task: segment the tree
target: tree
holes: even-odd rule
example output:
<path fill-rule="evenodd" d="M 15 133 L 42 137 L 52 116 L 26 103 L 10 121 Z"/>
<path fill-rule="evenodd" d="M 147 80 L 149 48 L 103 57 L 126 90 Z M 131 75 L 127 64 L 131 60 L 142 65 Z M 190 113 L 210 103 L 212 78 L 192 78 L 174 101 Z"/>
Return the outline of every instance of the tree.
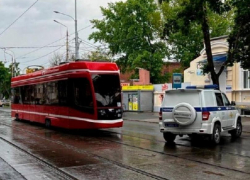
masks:
<path fill-rule="evenodd" d="M 63 55 L 58 53 L 55 53 L 51 59 L 49 60 L 50 64 L 50 67 L 58 66 L 63 60 Z"/>
<path fill-rule="evenodd" d="M 85 59 L 87 59 L 93 61 L 110 61 L 108 62 L 112 61 L 112 57 L 109 52 L 107 52 L 101 49 L 102 48 L 98 48 L 94 51 L 91 51 L 87 53 L 83 54 L 82 58 Z"/>
<path fill-rule="evenodd" d="M 190 26 L 192 26 L 187 34 L 180 31 L 173 30 L 166 24 L 165 30 L 163 34 L 163 38 L 165 38 L 167 43 L 169 44 L 168 49 L 168 59 L 173 59 L 181 63 L 185 67 L 189 67 L 191 61 L 199 56 L 200 56 L 200 51 L 204 46 L 202 41 L 203 37 L 201 26 L 195 22 Z M 208 20 L 210 31 L 211 38 L 220 36 L 225 35 L 229 35 L 231 29 L 233 25 L 233 10 L 232 10 L 219 15 L 209 10 L 208 16 Z M 161 5 L 162 11 L 166 22 L 177 19 L 177 15 L 176 11 L 178 12 L 180 8 L 180 4 L 172 4 L 165 2 Z"/>
<path fill-rule="evenodd" d="M 14 63 L 9 65 L 9 71 L 12 72 L 12 65 L 13 67 L 13 76 L 17 76 L 20 75 L 20 71 L 21 71 L 19 67 L 19 64 L 21 64 L 16 62 Z"/>
<path fill-rule="evenodd" d="M 172 42 L 173 53 L 178 51 L 181 53 L 176 53 L 178 58 L 184 58 L 184 64 L 187 65 L 193 59 L 192 57 L 198 56 L 198 51 L 202 48 L 202 43 L 199 39 L 203 38 L 205 46 L 207 57 L 207 64 L 204 69 L 204 72 L 210 73 L 213 83 L 219 85 L 219 77 L 223 71 L 226 65 L 226 63 L 222 65 L 218 72 L 215 71 L 214 66 L 211 47 L 210 38 L 214 36 L 223 35 L 228 34 L 232 23 L 222 19 L 227 19 L 224 17 L 232 18 L 233 12 L 227 13 L 230 9 L 228 5 L 220 0 L 165 0 L 166 7 L 162 7 L 170 11 L 169 15 L 167 15 L 165 27 L 163 34 L 164 38 L 166 35 L 171 44 Z M 221 26 L 216 25 L 221 22 Z M 196 43 L 200 46 L 195 45 Z"/>
<path fill-rule="evenodd" d="M 101 20 L 92 20 L 93 28 L 98 29 L 88 37 L 96 42 L 98 41 L 106 43 L 112 55 L 119 56 L 117 63 L 123 72 L 134 69 L 138 67 L 146 69 L 150 71 L 151 82 L 156 83 L 165 82 L 164 76 L 161 75 L 161 71 L 163 63 L 163 59 L 166 55 L 166 44 L 159 39 L 163 28 L 161 18 L 161 14 L 154 0 L 128 0 L 125 2 L 109 3 L 107 8 L 100 7 L 104 18 Z"/>
<path fill-rule="evenodd" d="M 229 44 L 228 58 L 228 62 L 231 66 L 235 62 L 241 62 L 241 67 L 245 69 L 250 69 L 250 48 L 249 50 L 250 44 L 250 5 L 249 1 L 235 0 L 233 0 L 233 4 L 236 8 L 235 14 L 235 25 L 234 25 L 232 33 L 230 35 L 228 40 Z"/>
<path fill-rule="evenodd" d="M 4 97 L 8 98 L 10 97 L 11 85 L 11 72 L 9 68 L 6 68 L 2 62 L 0 62 L 0 95 L 1 93 Z"/>

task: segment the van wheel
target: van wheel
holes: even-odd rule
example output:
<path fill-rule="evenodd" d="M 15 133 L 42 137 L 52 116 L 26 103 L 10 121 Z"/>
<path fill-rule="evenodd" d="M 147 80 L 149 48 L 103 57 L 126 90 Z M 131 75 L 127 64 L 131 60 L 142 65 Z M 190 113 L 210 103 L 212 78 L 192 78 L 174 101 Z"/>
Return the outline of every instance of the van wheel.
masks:
<path fill-rule="evenodd" d="M 46 119 L 45 121 L 45 125 L 48 129 L 49 128 L 51 127 L 51 123 L 50 119 Z"/>
<path fill-rule="evenodd" d="M 219 124 L 215 124 L 214 126 L 213 133 L 211 136 L 211 142 L 216 145 L 220 143 L 221 135 L 221 128 Z"/>
<path fill-rule="evenodd" d="M 167 141 L 169 143 L 173 143 L 176 137 L 176 135 L 171 133 L 163 133 L 163 136 L 166 142 Z"/>
<path fill-rule="evenodd" d="M 231 136 L 233 137 L 231 138 L 239 138 L 241 136 L 242 132 L 242 124 L 240 120 L 237 120 L 236 129 L 235 129 L 231 131 L 230 132 Z"/>

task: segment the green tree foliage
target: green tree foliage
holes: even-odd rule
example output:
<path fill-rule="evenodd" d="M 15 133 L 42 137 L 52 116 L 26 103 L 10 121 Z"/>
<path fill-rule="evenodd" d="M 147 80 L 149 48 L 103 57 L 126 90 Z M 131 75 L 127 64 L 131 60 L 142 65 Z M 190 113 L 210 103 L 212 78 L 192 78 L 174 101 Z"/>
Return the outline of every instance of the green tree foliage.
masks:
<path fill-rule="evenodd" d="M 220 19 L 217 23 L 217 18 L 222 17 L 231 9 L 228 5 L 220 0 L 165 0 L 164 2 L 169 4 L 169 7 L 176 6 L 178 7 L 173 10 L 172 14 L 169 19 L 166 20 L 164 35 L 170 35 L 171 32 L 183 34 L 192 38 L 192 36 L 197 37 L 202 37 L 204 42 L 207 56 L 207 63 L 204 69 L 204 73 L 210 73 L 213 83 L 219 85 L 219 77 L 227 64 L 223 64 L 218 72 L 215 71 L 212 53 L 210 39 L 212 35 L 216 36 L 221 35 L 215 32 L 226 34 L 230 30 L 230 26 L 226 30 L 221 29 L 221 30 L 215 27 L 211 28 L 213 25 L 217 25 L 217 24 L 224 19 Z M 190 51 L 187 51 L 188 57 L 196 56 L 197 52 L 193 51 L 190 54 Z M 219 26 L 218 28 L 227 27 L 227 21 L 222 23 L 223 26 Z M 193 43 L 203 43 L 197 40 L 191 41 L 191 47 Z M 193 49 L 199 50 L 202 48 L 191 48 Z M 177 46 L 178 50 L 184 48 L 182 47 L 178 47 Z M 188 45 L 184 47 L 190 46 L 190 43 L 186 43 Z M 202 33 L 200 34 L 195 33 L 195 31 Z M 213 22 L 212 18 L 214 20 L 214 24 Z M 184 62 L 188 60 L 185 59 Z"/>
<path fill-rule="evenodd" d="M 250 69 L 250 17 L 250 4 L 249 0 L 233 0 L 233 4 L 236 8 L 235 17 L 235 25 L 232 32 L 229 37 L 228 41 L 229 43 L 228 62 L 231 66 L 235 62 L 241 62 L 241 64 L 242 68 L 246 69 Z"/>
<path fill-rule="evenodd" d="M 21 71 L 19 67 L 19 64 L 21 63 L 12 63 L 14 64 L 10 64 L 9 67 L 9 73 L 10 71 L 12 75 L 13 72 L 13 76 L 17 76 L 20 75 L 20 71 Z"/>
<path fill-rule="evenodd" d="M 92 20 L 93 27 L 98 30 L 90 35 L 89 39 L 94 39 L 96 43 L 98 41 L 107 44 L 113 56 L 114 55 L 119 56 L 117 63 L 120 67 L 122 72 L 135 69 L 137 67 L 143 68 L 149 70 L 152 83 L 156 83 L 165 82 L 164 76 L 161 75 L 161 71 L 163 63 L 162 59 L 166 56 L 166 45 L 159 38 L 163 28 L 161 18 L 161 14 L 154 0 L 128 0 L 125 2 L 109 3 L 108 8 L 101 7 L 101 10 L 104 17 L 102 20 Z"/>
<path fill-rule="evenodd" d="M 1 61 L 0 63 L 0 94 L 2 94 L 5 98 L 9 98 L 10 97 L 11 77 L 11 72 L 9 68 L 5 67 L 3 63 Z"/>
<path fill-rule="evenodd" d="M 169 43 L 168 50 L 168 59 L 174 59 L 182 63 L 183 67 L 189 67 L 191 61 L 200 55 L 200 50 L 204 48 L 203 41 L 203 35 L 202 28 L 201 24 L 194 21 L 190 22 L 189 28 L 181 28 L 178 26 L 184 26 L 183 19 L 178 19 L 179 14 L 183 11 L 185 7 L 183 7 L 184 0 L 164 0 L 166 1 L 159 0 L 165 22 L 166 22 L 165 27 L 163 34 L 163 38 Z M 227 11 L 220 14 L 216 13 L 208 8 L 207 11 L 207 15 L 210 34 L 211 38 L 229 34 L 232 28 L 233 24 L 233 10 Z"/>

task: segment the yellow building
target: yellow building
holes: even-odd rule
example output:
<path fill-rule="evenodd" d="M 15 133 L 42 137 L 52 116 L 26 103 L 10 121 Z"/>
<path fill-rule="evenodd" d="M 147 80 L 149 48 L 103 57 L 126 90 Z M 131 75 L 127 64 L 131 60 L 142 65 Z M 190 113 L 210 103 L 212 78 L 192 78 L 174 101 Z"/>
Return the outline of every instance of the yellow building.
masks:
<path fill-rule="evenodd" d="M 231 67 L 227 67 L 221 75 L 219 80 L 220 82 L 220 87 L 221 91 L 225 92 L 230 100 L 235 101 L 237 105 L 242 111 L 243 114 L 248 114 L 248 110 L 250 113 L 250 78 L 249 80 L 250 73 L 248 70 L 244 70 L 240 67 L 240 63 L 236 63 Z M 212 84 L 211 78 L 209 74 L 203 76 L 202 69 L 201 69 L 206 61 L 207 56 L 206 55 L 205 46 L 201 51 L 199 57 L 190 62 L 190 67 L 184 71 L 184 82 L 191 83 L 191 85 L 205 85 Z M 211 45 L 215 69 L 218 72 L 222 64 L 226 59 L 228 48 L 227 36 L 220 36 L 222 37 L 212 38 L 211 41 Z"/>

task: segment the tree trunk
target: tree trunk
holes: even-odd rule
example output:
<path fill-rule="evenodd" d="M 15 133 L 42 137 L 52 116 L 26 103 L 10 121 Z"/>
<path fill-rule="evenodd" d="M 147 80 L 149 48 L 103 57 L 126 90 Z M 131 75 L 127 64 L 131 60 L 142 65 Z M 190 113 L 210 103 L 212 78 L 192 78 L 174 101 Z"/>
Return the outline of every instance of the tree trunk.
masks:
<path fill-rule="evenodd" d="M 210 36 L 208 23 L 207 18 L 207 13 L 206 4 L 204 4 L 203 7 L 203 17 L 202 28 L 204 39 L 205 47 L 207 56 L 207 60 L 208 70 L 210 72 L 213 83 L 214 84 L 218 85 L 218 89 L 219 87 L 219 78 L 218 74 L 216 74 L 214 67 L 212 52 L 211 47 Z"/>

